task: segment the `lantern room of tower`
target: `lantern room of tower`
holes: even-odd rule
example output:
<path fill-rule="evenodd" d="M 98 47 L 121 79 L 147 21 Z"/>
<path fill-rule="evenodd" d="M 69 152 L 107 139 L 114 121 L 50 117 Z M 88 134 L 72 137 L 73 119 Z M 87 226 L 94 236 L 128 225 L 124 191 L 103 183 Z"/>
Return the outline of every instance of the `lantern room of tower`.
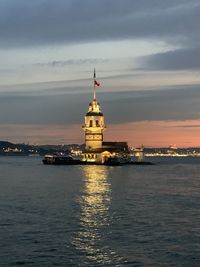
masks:
<path fill-rule="evenodd" d="M 101 112 L 99 103 L 98 103 L 95 98 L 89 105 L 88 111 L 86 114 L 85 118 L 85 122 L 83 126 L 83 129 L 88 130 L 92 130 L 96 132 L 97 131 L 101 130 L 101 134 L 104 129 L 105 129 L 105 125 L 103 113 Z"/>

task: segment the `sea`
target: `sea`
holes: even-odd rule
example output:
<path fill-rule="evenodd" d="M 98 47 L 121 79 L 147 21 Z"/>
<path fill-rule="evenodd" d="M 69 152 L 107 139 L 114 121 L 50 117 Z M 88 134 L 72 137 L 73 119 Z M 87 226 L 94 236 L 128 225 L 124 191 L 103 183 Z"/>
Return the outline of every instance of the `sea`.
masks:
<path fill-rule="evenodd" d="M 54 166 L 42 165 L 42 157 L 9 157 L 1 156 L 0 161 L 0 267 L 24 266 L 39 267 L 64 266 L 69 267 L 73 266 L 94 267 L 102 266 L 161 267 L 200 267 L 200 158 L 150 158 L 156 165 L 96 166 L 92 165 L 78 166 Z"/>

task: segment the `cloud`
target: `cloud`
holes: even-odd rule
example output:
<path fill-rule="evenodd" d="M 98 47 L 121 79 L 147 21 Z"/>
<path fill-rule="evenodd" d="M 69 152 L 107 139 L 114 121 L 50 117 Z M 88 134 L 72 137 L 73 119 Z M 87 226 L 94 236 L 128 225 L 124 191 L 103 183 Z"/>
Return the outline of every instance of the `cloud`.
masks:
<path fill-rule="evenodd" d="M 165 90 L 132 91 L 118 92 L 109 91 L 105 92 L 98 92 L 98 100 L 101 104 L 102 110 L 105 116 L 107 124 L 114 124 L 130 122 L 161 120 L 165 121 L 170 120 L 184 120 L 199 119 L 200 115 L 199 107 L 200 91 L 199 86 L 190 86 L 169 88 Z M 69 92 L 59 91 L 57 95 L 55 87 L 54 93 L 46 91 L 43 93 L 36 92 L 12 94 L 0 93 L 0 124 L 20 124 L 71 125 L 78 124 L 81 126 L 88 108 L 88 105 L 92 98 L 92 93 L 84 92 L 77 88 L 78 92 L 74 88 Z"/>
<path fill-rule="evenodd" d="M 140 66 L 146 69 L 153 70 L 199 70 L 200 68 L 200 47 L 194 47 L 196 48 L 184 49 L 177 49 L 173 51 L 169 51 L 164 53 L 160 53 L 148 56 L 145 56 L 138 59 Z"/>
<path fill-rule="evenodd" d="M 167 0 L 163 1 L 157 0 L 143 0 L 139 1 L 135 0 L 126 0 L 125 2 L 120 0 L 66 0 L 37 0 L 33 1 L 21 0 L 15 0 L 11 1 L 5 0 L 0 1 L 0 31 L 1 41 L 0 46 L 5 48 L 10 47 L 19 47 L 43 45 L 64 44 L 111 40 L 119 40 L 137 38 L 154 38 L 170 40 L 170 42 L 195 42 L 199 39 L 200 9 L 200 4 L 198 0 L 192 0 L 188 2 L 187 0 Z"/>
<path fill-rule="evenodd" d="M 194 125 L 182 125 L 174 126 L 172 127 L 185 128 L 200 128 L 200 124 L 196 124 Z"/>
<path fill-rule="evenodd" d="M 90 59 L 79 59 L 61 60 L 57 61 L 55 60 L 50 62 L 44 63 L 37 63 L 33 64 L 33 66 L 46 67 L 46 66 L 55 67 L 60 67 L 76 65 L 83 65 L 88 64 L 95 65 L 99 63 L 105 63 L 109 61 L 108 59 L 102 59 L 92 58 Z"/>

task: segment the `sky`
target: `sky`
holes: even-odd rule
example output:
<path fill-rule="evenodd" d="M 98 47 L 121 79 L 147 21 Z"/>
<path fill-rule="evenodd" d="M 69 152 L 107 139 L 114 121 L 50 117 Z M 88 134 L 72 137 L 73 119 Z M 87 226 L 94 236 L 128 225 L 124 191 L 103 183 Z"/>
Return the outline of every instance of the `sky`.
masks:
<path fill-rule="evenodd" d="M 97 98 L 104 114 L 107 127 L 103 140 L 128 141 L 130 146 L 136 147 L 142 144 L 147 147 L 155 146 L 160 147 L 167 147 L 174 143 L 179 147 L 200 146 L 200 27 L 200 0 L 194 0 L 90 0 L 36 0 L 32 1 L 22 0 L 0 0 L 0 140 L 6 140 L 19 143 L 24 142 L 34 144 L 60 144 L 77 143 L 82 144 L 84 140 L 84 134 L 81 128 L 88 105 L 92 99 L 93 81 L 93 71 L 95 66 L 97 79 L 102 84 L 97 89 Z"/>

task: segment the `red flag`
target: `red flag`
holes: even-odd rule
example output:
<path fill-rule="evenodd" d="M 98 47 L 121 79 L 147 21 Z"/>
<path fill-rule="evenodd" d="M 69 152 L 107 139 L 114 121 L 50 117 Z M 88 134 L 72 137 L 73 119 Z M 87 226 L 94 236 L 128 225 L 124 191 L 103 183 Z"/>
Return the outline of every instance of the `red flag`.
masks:
<path fill-rule="evenodd" d="M 94 81 L 94 85 L 99 86 L 100 86 L 100 83 L 95 80 Z"/>

